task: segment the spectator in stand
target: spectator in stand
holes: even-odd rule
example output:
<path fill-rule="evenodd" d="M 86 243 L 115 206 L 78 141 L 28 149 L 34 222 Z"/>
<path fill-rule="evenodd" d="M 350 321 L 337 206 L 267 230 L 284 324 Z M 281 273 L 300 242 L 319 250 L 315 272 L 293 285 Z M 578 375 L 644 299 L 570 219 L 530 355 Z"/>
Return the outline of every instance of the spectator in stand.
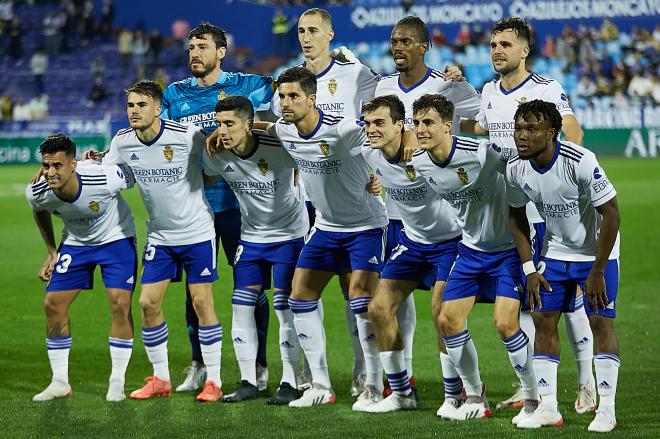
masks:
<path fill-rule="evenodd" d="M 605 19 L 601 25 L 600 34 L 600 39 L 604 41 L 612 41 L 618 39 L 619 35 L 619 31 L 616 25 L 609 20 L 610 19 Z"/>
<path fill-rule="evenodd" d="M 37 92 L 40 95 L 44 93 L 44 86 L 43 77 L 48 67 L 48 57 L 42 48 L 37 48 L 33 53 L 30 60 L 30 66 L 32 74 L 34 78 L 35 83 Z"/>
<path fill-rule="evenodd" d="M 49 55 L 58 55 L 61 45 L 62 31 L 66 23 L 66 16 L 60 13 L 60 11 L 51 11 L 45 15 L 42 23 L 44 40 L 46 52 Z"/>
<path fill-rule="evenodd" d="M 555 49 L 555 40 L 554 36 L 550 35 L 546 35 L 544 44 L 542 50 L 542 55 L 547 58 L 555 58 L 556 54 Z"/>
<path fill-rule="evenodd" d="M 30 111 L 30 107 L 26 104 L 23 98 L 19 98 L 13 109 L 13 121 L 27 121 L 32 120 L 32 116 Z"/>
<path fill-rule="evenodd" d="M 113 27 L 113 23 L 115 16 L 115 9 L 112 0 L 103 0 L 101 7 L 101 17 L 99 21 L 98 27 L 98 31 L 104 41 L 109 41 L 112 34 Z"/>
<path fill-rule="evenodd" d="M 48 97 L 46 94 L 42 94 L 39 96 L 35 96 L 29 101 L 27 105 L 29 109 L 31 116 L 31 120 L 46 120 L 48 117 Z"/>
<path fill-rule="evenodd" d="M 95 29 L 95 12 L 94 5 L 92 0 L 85 0 L 82 7 L 81 12 L 81 20 L 80 24 L 82 28 L 82 36 L 81 45 L 86 46 L 90 40 L 94 37 Z"/>
<path fill-rule="evenodd" d="M 70 53 L 71 47 L 77 43 L 78 15 L 76 5 L 73 0 L 63 0 L 62 4 L 63 6 L 63 15 L 65 23 L 62 29 L 62 51 L 65 53 Z"/>
<path fill-rule="evenodd" d="M 5 120 L 12 120 L 13 116 L 13 109 L 14 105 L 11 97 L 7 95 L 2 95 L 4 96 L 0 96 L 0 119 Z"/>
<path fill-rule="evenodd" d="M 104 81 L 104 77 L 97 76 L 94 80 L 94 85 L 90 91 L 89 98 L 88 107 L 92 107 L 106 100 L 107 98 L 107 90 Z"/>
<path fill-rule="evenodd" d="M 652 96 L 655 105 L 660 105 L 660 77 L 656 74 L 653 79 L 653 83 Z"/>
<path fill-rule="evenodd" d="M 653 92 L 653 79 L 650 71 L 645 69 L 641 71 L 634 75 L 629 84 L 628 89 L 628 95 L 635 97 L 644 98 L 651 97 Z"/>
<path fill-rule="evenodd" d="M 5 36 L 8 35 L 7 32 L 10 26 L 14 16 L 13 5 L 13 1 L 9 0 L 0 0 L 0 60 L 3 57 L 7 44 Z"/>
<path fill-rule="evenodd" d="M 613 94 L 612 85 L 609 79 L 599 72 L 596 76 L 595 85 L 596 89 L 595 96 L 609 96 Z"/>
<path fill-rule="evenodd" d="M 620 93 L 625 96 L 626 91 L 627 93 L 628 82 L 626 78 L 625 74 L 623 70 L 614 70 L 614 77 L 612 83 L 612 89 L 614 94 Z"/>
<path fill-rule="evenodd" d="M 22 62 L 23 52 L 23 42 L 22 44 L 23 29 L 22 25 L 18 16 L 14 16 L 9 26 L 7 34 L 9 37 L 9 41 L 7 53 L 19 66 Z"/>
<path fill-rule="evenodd" d="M 623 110 L 628 110 L 630 107 L 627 99 L 623 92 L 617 90 L 614 94 L 611 105 L 614 109 Z"/>
<path fill-rule="evenodd" d="M 455 44 L 459 50 L 463 51 L 465 46 L 469 44 L 471 35 L 469 27 L 467 24 L 461 24 L 460 29 L 456 35 Z"/>
<path fill-rule="evenodd" d="M 133 65 L 138 79 L 141 79 L 145 77 L 146 56 L 149 50 L 149 39 L 141 30 L 137 30 L 134 35 L 133 40 L 132 49 Z"/>
<path fill-rule="evenodd" d="M 97 55 L 90 64 L 90 72 L 92 77 L 99 77 L 106 78 L 106 65 L 102 55 Z"/>
<path fill-rule="evenodd" d="M 133 48 L 133 32 L 128 29 L 124 28 L 119 32 L 118 39 L 118 50 L 120 57 L 122 69 L 125 75 L 128 71 L 131 60 Z"/>
<path fill-rule="evenodd" d="M 445 35 L 439 27 L 434 27 L 432 31 L 432 44 L 437 47 L 441 47 L 445 45 L 447 42 L 446 36 Z"/>
<path fill-rule="evenodd" d="M 154 69 L 160 66 L 160 57 L 163 47 L 164 43 L 164 39 L 162 35 L 158 29 L 154 29 L 151 33 L 149 37 L 149 41 L 150 63 L 153 69 Z"/>
<path fill-rule="evenodd" d="M 576 90 L 577 95 L 583 98 L 589 98 L 593 96 L 596 92 L 596 85 L 589 76 L 585 75 L 580 80 L 577 85 Z"/>

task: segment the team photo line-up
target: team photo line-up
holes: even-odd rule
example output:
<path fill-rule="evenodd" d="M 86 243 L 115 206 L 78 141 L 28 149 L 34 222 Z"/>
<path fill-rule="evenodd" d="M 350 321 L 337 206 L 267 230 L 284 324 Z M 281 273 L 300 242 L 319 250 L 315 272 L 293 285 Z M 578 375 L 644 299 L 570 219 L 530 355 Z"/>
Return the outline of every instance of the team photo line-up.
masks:
<path fill-rule="evenodd" d="M 91 289 L 94 270 L 99 265 L 112 311 L 109 345 L 112 367 L 106 400 L 125 401 L 125 374 L 133 349 L 132 293 L 138 280 L 135 224 L 120 191 L 137 186 L 148 215 L 139 300 L 143 343 L 154 373 L 129 397 L 140 400 L 171 395 L 167 325 L 161 304 L 169 284 L 186 276 L 186 317 L 193 359 L 177 392 L 197 392 L 198 402 L 238 402 L 258 398 L 267 387 L 266 346 L 269 306 L 265 290 L 273 288 L 273 307 L 278 320 L 282 378 L 267 403 L 299 408 L 336 403 L 328 371 L 321 294 L 334 275 L 339 275 L 354 358 L 351 390 L 354 411 L 378 413 L 417 408 L 412 349 L 416 318 L 413 289 L 430 289 L 445 394 L 436 416 L 464 422 L 492 416 L 480 374 L 477 352 L 466 319 L 476 302 L 493 303 L 494 322 L 520 386 L 514 395 L 497 406 L 521 408 L 511 422 L 521 429 L 563 424 L 557 401 L 557 373 L 560 357 L 558 322 L 563 314 L 578 371 L 577 414 L 596 412 L 587 430 L 606 433 L 616 427 L 615 398 L 620 361 L 614 325 L 619 271 L 619 214 L 615 190 L 593 153 L 580 145 L 583 133 L 560 83 L 526 70 L 531 34 L 528 22 L 512 16 L 495 24 L 491 31 L 491 61 L 497 77 L 477 92 L 453 65 L 441 71 L 426 66 L 424 56 L 431 43 L 424 21 L 412 16 L 401 19 L 391 31 L 391 53 L 398 73 L 381 77 L 343 48 L 331 52 L 332 18 L 325 9 L 305 10 L 298 22 L 298 36 L 305 61 L 273 78 L 221 70 L 228 44 L 224 30 L 205 22 L 189 32 L 189 77 L 161 89 L 157 81 L 139 80 L 126 91 L 129 128 L 119 130 L 104 153 L 89 151 L 77 162 L 75 143 L 63 133 L 50 136 L 41 143 L 42 169 L 25 191 L 48 253 L 38 275 L 46 284 L 47 351 L 52 371 L 52 382 L 32 400 L 45 401 L 73 395 L 68 376 L 68 358 L 72 340 L 67 310 L 82 289 Z M 233 271 L 231 336 L 242 379 L 233 392 L 223 395 L 220 370 L 223 330 L 215 312 L 212 285 L 217 278 L 217 248 L 221 244 Z M 53 231 L 52 214 L 62 219 L 64 227 L 59 248 Z"/>

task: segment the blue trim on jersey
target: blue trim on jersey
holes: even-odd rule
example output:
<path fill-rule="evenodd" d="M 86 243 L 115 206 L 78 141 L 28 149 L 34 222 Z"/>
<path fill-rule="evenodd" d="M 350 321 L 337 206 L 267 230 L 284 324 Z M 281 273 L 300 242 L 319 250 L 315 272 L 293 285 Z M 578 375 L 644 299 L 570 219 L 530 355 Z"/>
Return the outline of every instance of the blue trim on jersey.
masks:
<path fill-rule="evenodd" d="M 228 72 L 223 71 L 221 70 L 217 80 L 215 84 L 219 84 L 225 82 L 228 75 Z M 193 76 L 191 79 L 190 85 L 193 86 L 198 86 L 197 78 Z M 205 86 L 200 86 L 203 87 Z"/>
<path fill-rule="evenodd" d="M 556 161 L 559 154 L 560 149 L 560 145 L 558 141 L 556 141 L 555 144 L 555 150 L 551 159 L 546 165 L 540 168 L 537 168 L 534 163 L 533 160 L 530 160 L 530 163 L 533 169 L 538 172 L 538 173 L 543 174 L 550 170 Z"/>
<path fill-rule="evenodd" d="M 159 140 L 163 133 L 165 129 L 165 124 L 163 120 L 159 118 L 160 124 L 160 128 L 159 132 L 151 141 L 147 142 L 143 141 L 137 134 L 137 132 L 136 131 L 136 136 L 139 141 L 146 146 L 150 146 L 157 142 Z"/>
<path fill-rule="evenodd" d="M 321 110 L 317 110 L 319 111 L 319 119 L 317 125 L 311 133 L 307 135 L 303 135 L 298 130 L 298 134 L 303 140 L 308 140 L 314 136 L 320 128 L 323 122 L 323 118 L 324 114 Z"/>
<path fill-rule="evenodd" d="M 332 67 L 334 66 L 335 60 L 336 59 L 332 58 L 331 61 L 330 65 L 324 70 L 320 73 L 316 75 L 317 80 L 319 78 L 320 78 L 329 72 Z"/>
<path fill-rule="evenodd" d="M 73 203 L 77 201 L 81 195 L 83 184 L 81 176 L 76 171 L 76 176 L 78 180 L 79 187 L 77 192 L 72 199 L 66 199 L 62 198 L 53 191 L 54 194 L 61 200 L 68 203 Z"/>
<path fill-rule="evenodd" d="M 514 92 L 520 88 L 533 77 L 533 73 L 530 72 L 528 76 L 525 80 L 515 87 L 508 91 L 503 88 L 501 81 L 500 82 L 500 90 L 504 95 L 508 95 Z"/>
<path fill-rule="evenodd" d="M 405 93 L 407 93 L 411 91 L 419 86 L 426 81 L 431 74 L 433 69 L 429 68 L 428 68 L 427 72 L 421 80 L 411 86 L 411 87 L 407 88 L 401 84 L 401 78 L 399 75 L 398 84 L 399 88 Z"/>
<path fill-rule="evenodd" d="M 438 166 L 443 168 L 447 167 L 450 163 L 456 149 L 457 137 L 453 136 L 452 135 L 452 140 L 453 138 L 451 149 L 449 154 L 447 158 L 442 163 L 438 163 L 434 160 L 433 159 L 429 153 L 429 159 L 430 157 L 432 163 Z"/>

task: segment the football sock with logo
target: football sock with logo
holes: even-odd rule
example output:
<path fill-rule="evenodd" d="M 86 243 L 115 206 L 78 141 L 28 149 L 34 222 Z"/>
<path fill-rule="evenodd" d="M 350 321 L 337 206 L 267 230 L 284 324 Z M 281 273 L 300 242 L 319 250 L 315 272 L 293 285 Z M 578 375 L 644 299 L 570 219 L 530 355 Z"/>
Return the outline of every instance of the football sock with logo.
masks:
<path fill-rule="evenodd" d="M 368 315 L 368 307 L 372 297 L 357 297 L 350 300 L 350 305 L 352 310 L 356 317 L 357 327 L 364 356 L 366 373 L 366 384 L 373 386 L 381 393 L 383 389 L 382 374 L 383 370 L 381 364 L 373 326 Z"/>
<path fill-rule="evenodd" d="M 165 381 L 170 381 L 169 367 L 168 362 L 168 327 L 164 320 L 161 324 L 153 327 L 142 327 L 142 333 L 143 341 L 148 358 L 153 367 L 154 376 Z"/>
<path fill-rule="evenodd" d="M 450 357 L 463 383 L 467 396 L 472 397 L 479 397 L 482 392 L 482 383 L 480 377 L 478 363 L 478 355 L 474 344 L 468 330 L 466 330 L 456 335 L 443 337 L 448 356 Z"/>
<path fill-rule="evenodd" d="M 404 350 L 392 351 L 380 352 L 379 356 L 391 388 L 394 393 L 406 396 L 412 392 L 409 380 L 409 376 L 405 368 L 405 363 Z"/>
<path fill-rule="evenodd" d="M 599 405 L 599 409 L 604 408 L 608 408 L 614 411 L 619 368 L 620 368 L 620 360 L 618 356 L 610 353 L 600 352 L 595 355 L 594 359 L 596 374 L 597 388 L 600 398 Z"/>
<path fill-rule="evenodd" d="M 400 331 L 404 346 L 404 355 L 406 362 L 406 368 L 410 376 L 413 377 L 413 342 L 416 325 L 416 308 L 413 293 L 411 293 L 401 304 L 397 312 L 397 320 L 399 325 Z"/>
<path fill-rule="evenodd" d="M 298 339 L 309 365 L 313 383 L 327 388 L 331 388 L 330 380 L 328 370 L 326 351 L 326 339 L 321 314 L 319 311 L 318 300 L 295 300 L 289 297 L 289 307 L 294 315 L 294 323 Z"/>
<path fill-rule="evenodd" d="M 257 386 L 255 363 L 257 359 L 258 342 L 257 329 L 255 321 L 255 307 L 258 299 L 259 291 L 252 289 L 243 287 L 234 289 L 232 297 L 232 326 L 231 333 L 233 344 L 241 375 L 241 380 L 245 380 L 253 385 Z"/>
<path fill-rule="evenodd" d="M 588 318 L 584 309 L 583 300 L 584 294 L 576 297 L 575 312 L 563 313 L 564 317 L 568 340 L 570 341 L 578 368 L 578 385 L 584 385 L 590 383 L 594 383 L 593 368 L 593 335 Z"/>
<path fill-rule="evenodd" d="M 221 388 L 222 384 L 220 376 L 221 364 L 221 357 L 222 337 L 223 333 L 221 323 L 214 324 L 216 325 L 203 326 L 199 326 L 199 338 L 203 356 L 207 371 L 207 382 L 211 381 Z M 251 367 L 254 371 L 254 360 Z"/>
<path fill-rule="evenodd" d="M 122 339 L 111 337 L 109 337 L 109 345 L 112 367 L 111 372 L 110 381 L 120 383 L 123 385 L 125 382 L 125 374 L 132 354 L 133 344 L 133 339 Z"/>
<path fill-rule="evenodd" d="M 67 384 L 69 383 L 68 372 L 68 361 L 72 338 L 69 336 L 49 338 L 46 338 L 47 350 L 52 372 L 52 381 L 56 381 Z"/>
<path fill-rule="evenodd" d="M 508 338 L 502 340 L 507 350 L 511 364 L 520 381 L 522 393 L 525 400 L 538 400 L 538 395 L 533 364 L 533 355 L 528 338 L 521 328 L 515 334 Z"/>
<path fill-rule="evenodd" d="M 267 336 L 270 313 L 268 298 L 263 288 L 259 293 L 254 311 L 254 318 L 256 323 L 256 327 L 258 340 L 257 347 L 258 345 L 256 362 L 265 367 L 267 366 Z"/>
<path fill-rule="evenodd" d="M 296 388 L 296 374 L 299 369 L 299 365 L 301 353 L 301 349 L 295 329 L 294 322 L 294 317 L 288 305 L 289 292 L 283 291 L 275 291 L 273 303 L 276 315 L 279 321 L 279 344 L 282 363 L 282 378 L 280 382 L 285 382 Z"/>
<path fill-rule="evenodd" d="M 461 392 L 463 385 L 457 370 L 456 369 L 448 354 L 440 352 L 440 361 L 444 384 L 445 399 L 450 398 L 461 400 Z"/>
<path fill-rule="evenodd" d="M 189 340 L 190 342 L 192 353 L 192 360 L 203 364 L 203 359 L 200 345 L 198 335 L 199 320 L 195 310 L 194 309 L 188 286 L 186 284 L 186 290 L 185 315 Z"/>
<path fill-rule="evenodd" d="M 356 379 L 359 374 L 364 372 L 364 355 L 360 341 L 360 338 L 358 333 L 356 317 L 351 308 L 347 290 L 341 290 L 345 301 L 345 314 L 351 341 L 354 357 L 353 379 Z"/>
<path fill-rule="evenodd" d="M 554 411 L 557 411 L 557 371 L 560 360 L 559 356 L 554 355 L 534 354 L 533 364 L 537 382 L 538 392 L 540 396 L 541 404 Z"/>

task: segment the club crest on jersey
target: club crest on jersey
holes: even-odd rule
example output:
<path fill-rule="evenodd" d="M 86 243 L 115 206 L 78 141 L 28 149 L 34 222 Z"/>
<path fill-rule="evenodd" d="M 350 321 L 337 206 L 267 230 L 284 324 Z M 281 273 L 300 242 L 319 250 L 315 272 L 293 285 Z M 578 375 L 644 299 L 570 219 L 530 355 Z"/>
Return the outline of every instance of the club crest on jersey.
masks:
<path fill-rule="evenodd" d="M 414 167 L 410 165 L 407 165 L 405 171 L 407 178 L 412 182 L 414 182 L 416 178 L 416 172 Z"/>
<path fill-rule="evenodd" d="M 465 185 L 466 185 L 469 183 L 469 179 L 468 174 L 463 167 L 459 167 L 457 171 L 457 174 L 460 181 Z"/>
<path fill-rule="evenodd" d="M 100 211 L 100 206 L 98 202 L 96 201 L 90 201 L 88 205 L 88 207 L 92 212 L 97 213 Z"/>
<path fill-rule="evenodd" d="M 224 100 L 227 96 L 227 94 L 224 90 L 222 91 L 218 94 L 218 100 Z"/>
<path fill-rule="evenodd" d="M 328 143 L 326 141 L 322 140 L 319 144 L 320 149 L 324 156 L 329 156 L 330 151 L 330 147 Z"/>
<path fill-rule="evenodd" d="M 166 160 L 168 160 L 168 162 L 171 162 L 173 160 L 173 156 L 174 152 L 171 146 L 165 146 L 163 150 L 163 153 Z"/>
<path fill-rule="evenodd" d="M 260 159 L 258 162 L 258 169 L 261 174 L 265 176 L 268 170 L 268 166 L 267 162 L 263 159 Z"/>
<path fill-rule="evenodd" d="M 333 95 L 336 93 L 337 87 L 337 82 L 335 79 L 331 79 L 328 84 L 328 89 L 331 95 L 335 96 Z"/>
<path fill-rule="evenodd" d="M 523 104 L 527 102 L 527 98 L 523 96 L 524 97 L 522 97 L 518 100 L 517 98 L 516 101 L 518 104 L 519 105 Z"/>

